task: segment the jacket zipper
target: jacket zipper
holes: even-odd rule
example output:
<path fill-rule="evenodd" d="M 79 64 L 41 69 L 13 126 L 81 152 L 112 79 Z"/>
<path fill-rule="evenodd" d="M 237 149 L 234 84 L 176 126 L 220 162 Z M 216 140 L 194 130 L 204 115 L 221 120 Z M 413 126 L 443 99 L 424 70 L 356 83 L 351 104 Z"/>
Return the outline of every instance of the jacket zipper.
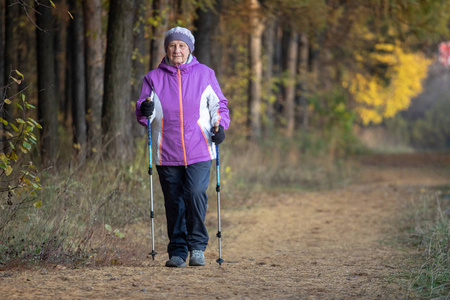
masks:
<path fill-rule="evenodd" d="M 180 123 L 181 133 L 181 137 L 183 152 L 184 164 L 187 169 L 187 162 L 184 137 L 184 132 L 183 113 L 182 94 L 181 76 L 181 72 L 179 68 L 178 69 L 178 80 L 179 92 L 179 96 L 180 116 Z"/>

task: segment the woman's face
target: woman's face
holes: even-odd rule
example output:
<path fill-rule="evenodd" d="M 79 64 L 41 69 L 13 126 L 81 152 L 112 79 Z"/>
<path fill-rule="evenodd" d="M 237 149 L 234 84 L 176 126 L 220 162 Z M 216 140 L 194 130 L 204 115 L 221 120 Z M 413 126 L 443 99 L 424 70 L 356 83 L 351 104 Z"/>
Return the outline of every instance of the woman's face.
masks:
<path fill-rule="evenodd" d="M 179 65 L 184 63 L 187 59 L 190 53 L 190 50 L 188 46 L 185 42 L 177 40 L 175 40 L 170 42 L 167 48 L 167 54 L 170 62 L 174 65 Z"/>

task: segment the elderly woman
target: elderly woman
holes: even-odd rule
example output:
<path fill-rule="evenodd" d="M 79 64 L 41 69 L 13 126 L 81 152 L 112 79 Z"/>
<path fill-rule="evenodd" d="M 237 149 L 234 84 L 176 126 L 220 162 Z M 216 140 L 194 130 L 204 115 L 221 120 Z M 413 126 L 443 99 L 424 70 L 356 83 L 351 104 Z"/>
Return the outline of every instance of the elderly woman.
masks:
<path fill-rule="evenodd" d="M 185 267 L 187 258 L 190 251 L 189 266 L 201 266 L 205 264 L 204 254 L 209 238 L 204 222 L 207 208 L 207 196 L 206 191 L 208 186 L 212 161 L 216 157 L 214 144 L 220 144 L 225 138 L 224 130 L 228 128 L 230 122 L 226 99 L 223 94 L 213 71 L 208 67 L 199 63 L 193 55 L 195 40 L 191 32 L 187 28 L 175 27 L 166 32 L 164 43 L 166 54 L 157 68 L 149 72 L 144 78 L 140 97 L 136 106 L 137 121 L 143 126 L 147 126 L 147 117 L 152 121 L 152 146 L 153 160 L 157 168 L 161 186 L 164 196 L 168 235 L 170 241 L 167 248 L 169 259 L 166 263 L 166 267 Z M 147 97 L 151 98 L 151 102 L 145 101 Z"/>

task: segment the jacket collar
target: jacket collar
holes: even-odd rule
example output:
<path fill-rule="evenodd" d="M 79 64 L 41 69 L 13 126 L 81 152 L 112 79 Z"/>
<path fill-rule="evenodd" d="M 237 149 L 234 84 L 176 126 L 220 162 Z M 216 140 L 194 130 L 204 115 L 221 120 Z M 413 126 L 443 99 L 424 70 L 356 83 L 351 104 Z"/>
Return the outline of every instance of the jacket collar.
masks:
<path fill-rule="evenodd" d="M 182 74 L 187 73 L 191 71 L 192 67 L 198 64 L 196 57 L 191 54 L 190 54 L 186 62 L 186 63 L 177 66 L 169 64 L 167 57 L 165 56 L 162 60 L 158 67 L 159 68 L 171 74 L 177 74 L 179 68 Z"/>

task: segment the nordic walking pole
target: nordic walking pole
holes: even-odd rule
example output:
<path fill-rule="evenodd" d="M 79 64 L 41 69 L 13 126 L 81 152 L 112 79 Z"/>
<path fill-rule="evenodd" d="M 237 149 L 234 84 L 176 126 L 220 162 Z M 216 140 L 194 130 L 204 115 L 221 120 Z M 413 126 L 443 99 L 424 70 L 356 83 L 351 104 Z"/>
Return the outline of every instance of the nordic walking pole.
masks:
<path fill-rule="evenodd" d="M 153 174 L 152 167 L 152 157 L 151 136 L 151 117 L 147 117 L 148 131 L 148 142 L 149 164 L 149 170 L 148 172 L 150 176 L 150 198 L 151 208 L 150 212 L 151 224 L 152 247 L 152 251 L 150 254 L 152 255 L 152 259 L 154 260 L 157 253 L 155 252 L 155 248 L 154 227 L 154 217 L 153 196 L 153 187 L 152 172 Z M 146 101 L 151 102 L 151 98 L 147 96 Z"/>
<path fill-rule="evenodd" d="M 216 235 L 218 238 L 219 254 L 219 258 L 215 261 L 220 264 L 219 265 L 220 267 L 224 260 L 222 259 L 221 250 L 221 226 L 220 205 L 220 183 L 219 152 L 219 146 L 220 145 L 216 144 L 216 173 L 217 183 L 216 187 L 217 195 L 217 204 L 218 224 L 218 232 Z M 219 124 L 215 122 L 215 132 L 218 132 L 218 128 Z"/>

